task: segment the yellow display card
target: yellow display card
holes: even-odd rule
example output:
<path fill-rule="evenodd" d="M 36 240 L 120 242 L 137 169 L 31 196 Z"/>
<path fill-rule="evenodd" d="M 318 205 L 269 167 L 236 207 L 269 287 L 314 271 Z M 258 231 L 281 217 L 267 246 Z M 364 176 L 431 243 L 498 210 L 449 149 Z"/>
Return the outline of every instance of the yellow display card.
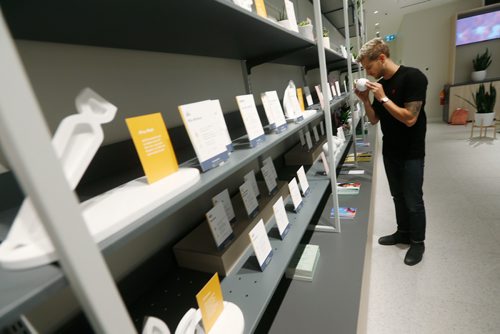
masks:
<path fill-rule="evenodd" d="M 306 111 L 305 110 L 303 95 L 302 88 L 297 88 L 297 95 L 300 106 L 302 111 Z"/>
<path fill-rule="evenodd" d="M 206 284 L 196 296 L 197 302 L 202 316 L 202 320 L 205 332 L 208 333 L 222 312 L 224 308 L 222 292 L 219 277 L 217 272 L 213 276 Z"/>
<path fill-rule="evenodd" d="M 257 14 L 260 16 L 267 18 L 267 13 L 265 5 L 264 0 L 255 0 L 255 3 Z"/>
<path fill-rule="evenodd" d="M 178 169 L 178 163 L 164 122 L 161 113 L 155 113 L 147 115 L 129 118 L 125 120 L 133 141 L 149 184 L 159 180 L 177 171 Z"/>

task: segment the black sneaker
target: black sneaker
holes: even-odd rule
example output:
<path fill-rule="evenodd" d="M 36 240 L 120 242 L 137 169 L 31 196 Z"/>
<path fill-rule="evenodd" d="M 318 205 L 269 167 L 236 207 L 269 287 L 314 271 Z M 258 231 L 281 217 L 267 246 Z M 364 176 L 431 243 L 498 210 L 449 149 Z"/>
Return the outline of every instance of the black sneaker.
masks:
<path fill-rule="evenodd" d="M 424 242 L 411 242 L 411 245 L 405 257 L 404 262 L 406 264 L 410 266 L 416 265 L 417 264 L 422 260 L 424 251 L 425 251 L 425 247 Z"/>
<path fill-rule="evenodd" d="M 387 245 L 406 244 L 410 244 L 410 238 L 408 233 L 404 232 L 396 231 L 395 233 L 390 235 L 384 236 L 379 238 L 378 243 L 381 245 Z"/>

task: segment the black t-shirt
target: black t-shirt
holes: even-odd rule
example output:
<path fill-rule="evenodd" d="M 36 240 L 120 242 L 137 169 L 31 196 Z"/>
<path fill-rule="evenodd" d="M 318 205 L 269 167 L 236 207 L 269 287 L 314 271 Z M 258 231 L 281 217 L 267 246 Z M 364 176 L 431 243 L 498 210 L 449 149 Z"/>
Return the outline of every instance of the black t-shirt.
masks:
<path fill-rule="evenodd" d="M 382 79 L 378 82 L 383 86 L 386 96 L 398 106 L 404 108 L 404 103 L 415 101 L 422 101 L 423 103 L 418 117 L 416 122 L 413 126 L 409 127 L 392 116 L 379 101 L 375 99 L 372 105 L 381 123 L 381 127 L 383 134 L 383 154 L 387 156 L 399 158 L 407 160 L 424 158 L 425 152 L 426 116 L 424 108 L 426 99 L 427 79 L 425 75 L 418 69 L 401 65 L 392 77 L 388 80 Z"/>

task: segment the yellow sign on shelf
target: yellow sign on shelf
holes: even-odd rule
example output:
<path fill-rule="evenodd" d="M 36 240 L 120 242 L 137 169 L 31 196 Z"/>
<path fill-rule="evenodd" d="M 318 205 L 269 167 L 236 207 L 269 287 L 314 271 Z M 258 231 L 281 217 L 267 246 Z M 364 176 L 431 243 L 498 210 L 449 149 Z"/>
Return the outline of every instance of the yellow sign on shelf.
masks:
<path fill-rule="evenodd" d="M 260 16 L 267 18 L 267 13 L 265 5 L 264 0 L 255 0 L 255 3 L 257 14 Z"/>
<path fill-rule="evenodd" d="M 297 88 L 297 95 L 301 110 L 301 111 L 305 111 L 304 101 L 303 97 L 303 93 L 302 88 Z"/>
<path fill-rule="evenodd" d="M 168 132 L 162 117 L 161 113 L 155 113 L 142 116 L 128 118 L 125 120 L 139 157 L 148 182 L 150 184 L 163 178 L 177 171 L 179 167 Z"/>
<path fill-rule="evenodd" d="M 219 278 L 218 273 L 215 273 L 211 279 L 207 283 L 196 296 L 197 301 L 199 308 L 201 312 L 203 325 L 206 334 L 208 333 L 217 320 L 224 308 L 222 292 Z"/>

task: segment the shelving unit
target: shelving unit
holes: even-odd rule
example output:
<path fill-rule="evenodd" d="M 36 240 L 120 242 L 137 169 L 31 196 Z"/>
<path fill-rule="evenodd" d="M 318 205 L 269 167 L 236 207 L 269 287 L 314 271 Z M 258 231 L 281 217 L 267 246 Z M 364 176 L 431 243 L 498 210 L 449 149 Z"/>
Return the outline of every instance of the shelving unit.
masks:
<path fill-rule="evenodd" d="M 248 73 L 255 66 L 268 62 L 312 68 L 318 67 L 319 58 L 316 43 L 285 29 L 279 25 L 235 5 L 230 0 L 198 0 L 151 2 L 146 4 L 135 1 L 113 1 L 104 3 L 94 0 L 81 3 L 61 0 L 43 2 L 21 1 L 2 1 L 2 11 L 12 36 L 16 39 L 162 52 L 245 60 Z M 248 332 L 255 328 L 285 269 L 329 184 L 329 180 L 311 180 L 312 193 L 306 198 L 306 204 L 300 213 L 288 216 L 293 226 L 285 241 L 272 238 L 272 245 L 275 251 L 271 266 L 264 273 L 248 267 L 253 252 L 247 251 L 237 266 L 236 274 L 226 277 L 222 282 L 225 297 L 243 308 Z M 236 150 L 225 164 L 202 174 L 199 182 L 180 195 L 135 221 L 126 228 L 98 245 L 103 253 L 118 249 L 161 222 L 171 214 L 195 200 L 198 194 L 208 190 L 225 180 L 230 175 L 263 155 L 274 147 L 297 134 L 299 130 L 325 116 L 321 111 L 297 124 L 289 124 L 288 130 L 283 133 L 266 135 L 266 142 L 253 149 Z M 0 269 L 0 329 L 22 314 L 67 286 L 68 282 L 58 265 L 48 265 L 26 271 L 13 272 Z M 346 67 L 346 59 L 332 50 L 325 50 L 326 61 L 336 68 Z M 15 211 L 0 213 L 0 223 L 7 226 L 14 217 Z M 334 101 L 330 108 L 335 108 L 351 97 L 347 95 Z"/>

